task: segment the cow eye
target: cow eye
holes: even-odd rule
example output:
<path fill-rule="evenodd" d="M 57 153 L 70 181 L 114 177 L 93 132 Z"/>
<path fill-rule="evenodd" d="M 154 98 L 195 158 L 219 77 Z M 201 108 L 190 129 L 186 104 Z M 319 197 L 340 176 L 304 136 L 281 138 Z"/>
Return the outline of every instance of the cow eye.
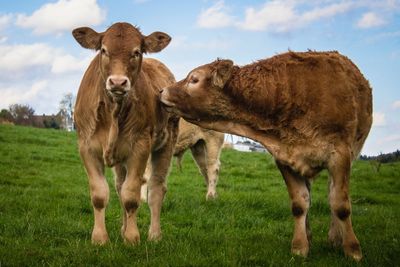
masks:
<path fill-rule="evenodd" d="M 140 51 L 137 50 L 132 53 L 132 58 L 136 58 L 140 57 L 141 54 Z"/>
<path fill-rule="evenodd" d="M 108 56 L 108 53 L 106 49 L 105 48 L 101 48 L 101 54 L 107 56 Z"/>
<path fill-rule="evenodd" d="M 190 82 L 191 84 L 195 84 L 199 81 L 197 77 L 191 77 Z"/>

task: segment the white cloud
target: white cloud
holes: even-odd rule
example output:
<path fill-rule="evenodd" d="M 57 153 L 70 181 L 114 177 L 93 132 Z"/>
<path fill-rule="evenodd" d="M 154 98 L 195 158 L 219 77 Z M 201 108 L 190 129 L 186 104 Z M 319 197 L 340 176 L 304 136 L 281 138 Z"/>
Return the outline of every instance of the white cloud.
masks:
<path fill-rule="evenodd" d="M 12 16 L 11 14 L 8 14 L 4 15 L 0 15 L 0 31 L 1 31 L 8 26 L 11 21 Z"/>
<path fill-rule="evenodd" d="M 92 26 L 101 24 L 105 18 L 105 11 L 100 8 L 96 0 L 59 0 L 58 2 L 45 4 L 31 14 L 32 15 L 20 14 L 17 17 L 16 25 L 25 28 L 33 28 L 33 33 L 39 35 L 55 33 L 61 33 L 65 31 L 69 31 L 80 26 Z"/>
<path fill-rule="evenodd" d="M 36 96 L 47 87 L 49 81 L 45 80 L 41 80 L 33 83 L 28 90 L 24 89 L 24 87 L 12 87 L 6 88 L 1 90 L 0 107 L 3 108 L 7 108 L 10 106 L 9 105 L 18 103 L 19 104 L 30 104 L 29 101 Z"/>
<path fill-rule="evenodd" d="M 246 7 L 244 20 L 236 23 L 234 17 L 228 13 L 228 8 L 223 1 L 219 1 L 206 10 L 202 10 L 197 21 L 197 25 L 203 28 L 219 28 L 223 27 L 234 26 L 245 30 L 254 31 L 288 32 L 305 26 L 317 20 L 329 18 L 348 11 L 355 6 L 352 2 L 347 2 L 335 3 L 320 7 L 316 7 L 307 11 L 299 11 L 300 8 L 304 1 L 289 1 L 274 0 L 265 2 L 261 7 Z M 320 4 L 322 2 L 316 1 Z"/>
<path fill-rule="evenodd" d="M 264 6 L 260 9 L 252 7 L 247 8 L 245 12 L 245 18 L 244 22 L 239 23 L 239 27 L 246 30 L 261 31 L 263 30 L 278 31 L 278 32 L 285 31 L 293 24 L 297 16 L 294 9 L 295 5 L 291 3 L 279 1 L 272 1 L 264 4 Z"/>
<path fill-rule="evenodd" d="M 373 127 L 381 127 L 386 126 L 386 122 L 385 115 L 383 112 L 374 112 L 373 115 Z"/>
<path fill-rule="evenodd" d="M 45 43 L 35 43 L 33 44 L 9 45 L 0 45 L 0 70 L 1 76 L 6 76 L 10 75 L 17 76 L 33 68 L 42 67 L 48 67 L 51 71 L 51 72 L 56 74 L 72 72 L 83 72 L 89 63 L 91 58 L 93 58 L 93 54 L 89 52 L 84 55 L 83 57 L 79 58 L 73 56 L 65 53 L 62 49 L 55 48 Z"/>
<path fill-rule="evenodd" d="M 56 49 L 46 44 L 42 43 L 36 43 L 34 44 L 12 45 L 0 45 L 0 72 L 4 73 L 11 73 L 17 71 L 22 71 L 32 67 L 44 65 L 51 64 L 57 51 Z"/>
<path fill-rule="evenodd" d="M 366 12 L 368 13 L 364 13 L 360 20 L 357 23 L 357 27 L 366 29 L 369 28 L 381 26 L 387 23 L 386 22 L 386 21 L 373 12 Z"/>
<path fill-rule="evenodd" d="M 239 23 L 239 27 L 246 30 L 261 31 L 265 30 L 275 32 L 286 32 L 303 27 L 314 21 L 335 16 L 341 13 L 344 13 L 352 8 L 352 3 L 348 2 L 338 3 L 333 4 L 322 7 L 317 7 L 311 10 L 302 13 L 297 10 L 296 1 L 281 1 L 275 0 L 270 2 L 266 2 L 262 8 L 258 9 L 251 7 L 246 9 L 244 22 Z"/>
<path fill-rule="evenodd" d="M 67 55 L 56 56 L 52 64 L 51 72 L 57 74 L 77 71 L 82 72 L 87 68 L 90 62 L 93 57 L 93 55 L 80 59 L 75 57 L 71 55 L 65 54 Z"/>
<path fill-rule="evenodd" d="M 1 44 L 5 43 L 8 39 L 8 37 L 6 36 L 0 36 L 0 44 Z"/>
<path fill-rule="evenodd" d="M 344 13 L 350 10 L 353 6 L 354 5 L 350 2 L 342 2 L 340 3 L 332 4 L 328 6 L 320 8 L 318 7 L 313 9 L 313 10 L 303 13 L 300 18 L 300 21 L 307 22 L 312 22 L 319 19 L 327 18 L 335 16 L 339 14 Z"/>
<path fill-rule="evenodd" d="M 207 9 L 201 11 L 201 12 L 197 19 L 197 25 L 202 28 L 218 28 L 230 26 L 234 23 L 234 18 L 228 14 L 228 10 L 224 4 L 224 1 L 219 1 L 214 4 L 214 5 Z"/>
<path fill-rule="evenodd" d="M 400 109 L 400 100 L 396 100 L 398 101 L 395 101 L 392 105 L 393 108 L 396 109 Z"/>

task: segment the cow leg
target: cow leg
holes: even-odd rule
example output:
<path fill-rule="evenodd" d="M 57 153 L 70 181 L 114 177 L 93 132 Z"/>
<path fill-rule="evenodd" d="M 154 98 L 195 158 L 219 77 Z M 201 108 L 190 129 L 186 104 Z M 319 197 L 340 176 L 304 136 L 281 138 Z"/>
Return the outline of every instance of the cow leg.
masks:
<path fill-rule="evenodd" d="M 148 239 L 153 241 L 157 241 L 161 239 L 161 235 L 160 218 L 162 203 L 167 190 L 166 180 L 169 170 L 173 153 L 175 142 L 168 142 L 164 147 L 157 151 L 153 152 L 151 157 L 152 161 L 152 173 L 150 179 L 148 183 L 148 203 L 150 208 L 151 214 L 151 221 L 149 229 Z"/>
<path fill-rule="evenodd" d="M 331 244 L 335 247 L 340 247 L 343 243 L 341 230 L 340 229 L 339 221 L 337 217 L 332 211 L 331 213 L 331 219 L 330 226 L 328 234 L 328 239 Z M 328 198 L 330 201 L 331 197 L 331 193 L 333 190 L 333 183 L 332 178 L 329 174 L 329 179 L 328 188 L 329 196 Z"/>
<path fill-rule="evenodd" d="M 143 182 L 144 182 L 141 187 L 141 201 L 146 202 L 147 202 L 148 194 L 148 182 L 150 178 L 152 171 L 151 161 L 149 160 L 148 160 L 145 172 L 143 178 Z"/>
<path fill-rule="evenodd" d="M 93 244 L 97 244 L 102 245 L 108 242 L 108 236 L 105 224 L 105 210 L 108 203 L 109 197 L 109 188 L 106 179 L 104 175 L 104 166 L 103 159 L 96 157 L 91 153 L 87 147 L 80 147 L 80 154 L 84 164 L 89 180 L 89 184 L 91 200 L 94 212 L 94 225 L 91 238 Z"/>
<path fill-rule="evenodd" d="M 310 203 L 309 181 L 305 178 L 294 172 L 288 167 L 284 165 L 277 161 L 277 165 L 284 178 L 288 190 L 289 196 L 291 200 L 291 205 L 292 213 L 294 217 L 294 233 L 292 241 L 292 253 L 301 256 L 306 257 L 309 251 L 309 242 L 310 232 L 308 228 L 307 216 Z"/>
<path fill-rule="evenodd" d="M 198 167 L 200 172 L 203 176 L 205 180 L 207 186 L 207 190 L 208 190 L 209 184 L 209 179 L 207 167 L 207 151 L 205 143 L 202 139 L 193 146 L 191 148 L 192 155 Z M 207 199 L 208 197 L 208 191 L 206 197 Z"/>
<path fill-rule="evenodd" d="M 354 233 L 351 221 L 351 204 L 349 194 L 349 185 L 351 166 L 350 152 L 348 148 L 338 148 L 332 156 L 328 164 L 328 171 L 331 177 L 329 199 L 332 217 L 331 226 L 329 233 L 329 240 L 335 244 L 336 243 L 341 242 L 346 255 L 357 261 L 361 260 L 362 254 L 360 244 Z"/>
<path fill-rule="evenodd" d="M 208 185 L 208 189 L 206 197 L 207 201 L 209 199 L 213 199 L 217 198 L 217 194 L 216 187 L 217 185 L 220 166 L 220 162 L 219 160 L 222 144 L 217 144 L 210 140 L 206 145 L 207 161 L 207 167 Z"/>
<path fill-rule="evenodd" d="M 120 200 L 121 205 L 123 208 L 123 204 L 121 198 L 121 191 L 122 185 L 124 182 L 126 178 L 126 168 L 121 164 L 116 164 L 113 168 L 115 183 L 116 190 Z M 125 232 L 126 226 L 126 214 L 124 210 L 123 213 L 123 217 L 122 222 L 121 233 L 122 237 Z"/>
<path fill-rule="evenodd" d="M 141 186 L 143 182 L 143 175 L 145 171 L 146 165 L 150 152 L 150 142 L 149 138 L 145 138 L 138 141 L 133 145 L 132 154 L 127 161 L 127 172 L 126 179 L 121 188 L 121 201 L 124 208 L 126 219 L 126 224 L 123 236 L 125 242 L 131 244 L 136 244 L 140 242 L 140 236 L 137 224 L 137 211 L 139 207 Z"/>

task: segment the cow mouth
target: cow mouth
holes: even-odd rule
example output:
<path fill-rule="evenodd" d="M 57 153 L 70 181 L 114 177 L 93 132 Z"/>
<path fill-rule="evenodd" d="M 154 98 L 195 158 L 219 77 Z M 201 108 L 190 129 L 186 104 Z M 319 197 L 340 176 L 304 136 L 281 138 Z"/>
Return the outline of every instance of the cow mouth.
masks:
<path fill-rule="evenodd" d="M 128 92 L 128 91 L 123 90 L 119 89 L 112 89 L 108 91 L 110 94 L 112 96 L 116 98 L 121 98 L 126 96 Z"/>
<path fill-rule="evenodd" d="M 175 104 L 167 100 L 161 96 L 160 99 L 161 102 L 165 108 L 169 108 L 171 109 L 175 107 Z"/>

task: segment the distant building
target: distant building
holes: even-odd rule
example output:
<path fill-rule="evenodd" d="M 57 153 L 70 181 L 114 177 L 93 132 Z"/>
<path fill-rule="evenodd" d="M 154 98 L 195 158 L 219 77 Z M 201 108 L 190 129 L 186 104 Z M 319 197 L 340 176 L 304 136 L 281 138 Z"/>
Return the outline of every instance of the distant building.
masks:
<path fill-rule="evenodd" d="M 55 114 L 57 115 L 45 115 L 47 114 L 39 115 L 33 115 L 32 119 L 33 121 L 33 125 L 34 127 L 43 128 L 49 128 L 60 129 L 61 127 L 62 121 L 62 117 L 60 113 Z"/>
<path fill-rule="evenodd" d="M 234 144 L 233 145 L 233 149 L 244 152 L 261 152 L 266 153 L 267 151 L 262 145 L 253 141 L 249 141 L 248 140 L 244 141 L 238 141 Z"/>

